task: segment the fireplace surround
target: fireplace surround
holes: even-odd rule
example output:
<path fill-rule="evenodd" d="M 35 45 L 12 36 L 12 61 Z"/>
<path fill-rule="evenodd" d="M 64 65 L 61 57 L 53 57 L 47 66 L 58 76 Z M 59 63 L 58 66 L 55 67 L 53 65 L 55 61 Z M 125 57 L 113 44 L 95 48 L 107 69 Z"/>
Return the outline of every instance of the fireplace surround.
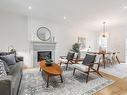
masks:
<path fill-rule="evenodd" d="M 33 67 L 38 67 L 38 63 L 39 59 L 38 56 L 39 58 L 39 54 L 42 54 L 42 58 L 44 56 L 48 56 L 47 55 L 54 61 L 55 61 L 55 49 L 56 43 L 50 42 L 32 42 L 33 54 Z M 43 55 L 43 54 L 44 54 L 45 55 Z"/>

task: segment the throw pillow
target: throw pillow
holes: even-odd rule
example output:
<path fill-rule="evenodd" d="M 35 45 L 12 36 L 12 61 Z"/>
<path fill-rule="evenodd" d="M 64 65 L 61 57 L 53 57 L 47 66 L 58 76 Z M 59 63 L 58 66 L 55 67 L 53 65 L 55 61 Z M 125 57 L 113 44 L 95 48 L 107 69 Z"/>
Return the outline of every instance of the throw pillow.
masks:
<path fill-rule="evenodd" d="M 3 62 L 0 62 L 0 80 L 2 80 L 7 76 L 6 71 L 5 71 Z"/>
<path fill-rule="evenodd" d="M 96 55 L 94 55 L 86 54 L 86 57 L 84 59 L 82 64 L 85 64 L 83 65 L 87 64 L 94 63 Z"/>
<path fill-rule="evenodd" d="M 5 61 L 9 67 L 9 65 L 14 65 L 16 63 L 15 56 L 14 54 L 12 54 L 8 55 L 0 56 L 0 59 Z"/>
<path fill-rule="evenodd" d="M 3 56 L 13 54 L 15 55 L 15 61 L 16 59 L 16 52 L 0 52 L 0 56 Z"/>
<path fill-rule="evenodd" d="M 9 73 L 10 71 L 10 70 L 6 62 L 2 60 L 0 60 L 0 62 L 3 62 L 6 73 Z"/>
<path fill-rule="evenodd" d="M 0 52 L 0 56 L 7 55 L 9 55 L 9 52 Z"/>

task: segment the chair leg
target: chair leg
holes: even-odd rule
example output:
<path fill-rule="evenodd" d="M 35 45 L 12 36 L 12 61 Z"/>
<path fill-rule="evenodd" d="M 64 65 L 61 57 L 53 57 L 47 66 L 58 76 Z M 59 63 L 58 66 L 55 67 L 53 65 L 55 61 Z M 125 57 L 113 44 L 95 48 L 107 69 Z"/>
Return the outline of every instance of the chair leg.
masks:
<path fill-rule="evenodd" d="M 113 57 L 112 59 L 112 63 L 115 64 L 114 59 Z"/>
<path fill-rule="evenodd" d="M 73 73 L 74 76 L 75 72 L 76 68 L 74 68 Z"/>
<path fill-rule="evenodd" d="M 60 73 L 61 83 L 63 83 L 62 75 Z"/>
<path fill-rule="evenodd" d="M 46 86 L 48 89 L 49 85 L 49 79 L 50 75 L 47 75 L 47 86 Z"/>
<path fill-rule="evenodd" d="M 41 72 L 41 68 L 40 66 L 40 70 Z"/>
<path fill-rule="evenodd" d="M 120 64 L 120 62 L 117 56 L 116 57 L 116 58 L 119 64 Z"/>
<path fill-rule="evenodd" d="M 90 70 L 90 66 L 89 66 L 86 79 L 86 84 L 88 81 L 88 79 Z"/>
<path fill-rule="evenodd" d="M 68 67 L 68 63 L 66 63 L 66 71 Z"/>
<path fill-rule="evenodd" d="M 88 82 L 89 72 L 88 72 L 86 80 L 86 84 Z"/>
<path fill-rule="evenodd" d="M 100 71 L 95 72 L 102 77 L 104 77 L 98 72 Z"/>
<path fill-rule="evenodd" d="M 94 70 L 94 71 L 102 77 L 103 77 L 99 72 L 99 70 L 100 64 L 98 64 L 97 70 L 92 69 Z"/>
<path fill-rule="evenodd" d="M 60 62 L 60 67 L 62 63 L 63 62 Z"/>

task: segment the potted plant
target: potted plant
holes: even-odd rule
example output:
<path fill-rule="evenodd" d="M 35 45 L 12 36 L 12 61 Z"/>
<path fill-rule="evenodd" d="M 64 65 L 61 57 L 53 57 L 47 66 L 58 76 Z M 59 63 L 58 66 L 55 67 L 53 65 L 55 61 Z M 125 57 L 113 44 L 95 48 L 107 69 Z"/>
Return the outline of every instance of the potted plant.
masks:
<path fill-rule="evenodd" d="M 76 43 L 72 45 L 72 49 L 74 52 L 79 53 L 80 49 L 79 51 L 80 44 L 78 43 Z"/>
<path fill-rule="evenodd" d="M 50 58 L 46 57 L 45 56 L 46 66 L 52 66 L 53 62 Z"/>

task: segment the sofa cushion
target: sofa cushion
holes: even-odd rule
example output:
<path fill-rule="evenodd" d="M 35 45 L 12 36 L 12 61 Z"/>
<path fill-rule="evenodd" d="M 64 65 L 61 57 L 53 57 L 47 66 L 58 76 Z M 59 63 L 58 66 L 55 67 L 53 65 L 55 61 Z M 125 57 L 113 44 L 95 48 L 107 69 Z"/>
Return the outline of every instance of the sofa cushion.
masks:
<path fill-rule="evenodd" d="M 16 63 L 15 56 L 14 54 L 8 54 L 10 55 L 6 55 L 0 56 L 0 59 L 5 61 L 7 64 L 8 65 L 14 65 Z"/>
<path fill-rule="evenodd" d="M 4 63 L 2 62 L 0 62 L 0 80 L 3 80 L 7 75 L 4 67 Z"/>
<path fill-rule="evenodd" d="M 20 80 L 22 76 L 22 68 L 23 62 L 21 61 L 19 62 L 15 63 L 17 64 L 11 65 L 9 66 L 10 72 L 9 71 L 8 76 L 11 76 L 11 85 L 14 90 L 14 92 L 15 94 L 13 95 L 16 95 L 20 82 Z"/>
<path fill-rule="evenodd" d="M 13 76 L 19 72 L 23 71 L 22 70 L 22 66 L 23 62 L 21 61 L 19 62 L 17 62 L 17 63 L 13 65 L 9 65 L 8 68 L 9 66 L 10 72 L 9 71 L 8 75 L 13 75 Z"/>
<path fill-rule="evenodd" d="M 82 64 L 85 64 L 83 65 L 87 64 L 94 63 L 96 55 L 86 54 L 86 57 L 84 59 Z"/>

